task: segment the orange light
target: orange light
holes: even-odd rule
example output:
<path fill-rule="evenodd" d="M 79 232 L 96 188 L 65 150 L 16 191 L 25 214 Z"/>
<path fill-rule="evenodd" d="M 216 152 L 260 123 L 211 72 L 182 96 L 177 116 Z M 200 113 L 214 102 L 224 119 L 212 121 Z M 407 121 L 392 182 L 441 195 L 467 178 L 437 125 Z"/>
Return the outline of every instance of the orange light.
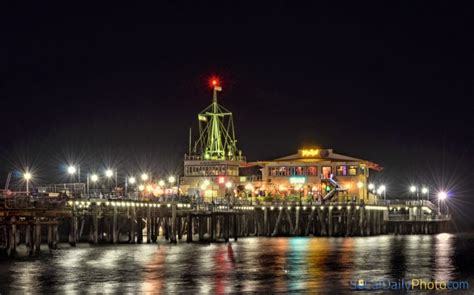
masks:
<path fill-rule="evenodd" d="M 213 79 L 215 80 L 212 80 L 212 83 L 214 86 L 217 85 L 217 80 Z"/>

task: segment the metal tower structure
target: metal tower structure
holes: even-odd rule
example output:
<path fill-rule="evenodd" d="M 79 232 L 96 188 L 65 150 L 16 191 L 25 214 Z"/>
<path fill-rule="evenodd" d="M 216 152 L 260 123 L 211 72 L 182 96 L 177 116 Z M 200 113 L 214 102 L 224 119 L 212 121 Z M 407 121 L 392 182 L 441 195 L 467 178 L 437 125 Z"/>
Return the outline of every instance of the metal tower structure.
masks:
<path fill-rule="evenodd" d="M 237 149 L 237 141 L 235 137 L 235 132 L 232 113 L 218 103 L 217 97 L 217 93 L 223 90 L 221 87 L 217 85 L 217 81 L 213 79 L 213 100 L 211 104 L 198 114 L 199 130 L 199 136 L 195 142 L 191 151 L 190 154 L 197 156 L 201 156 L 203 160 L 240 160 L 242 157 L 242 152 Z"/>
<path fill-rule="evenodd" d="M 181 183 L 181 189 L 189 195 L 202 198 L 210 202 L 218 198 L 230 197 L 233 193 L 235 188 L 240 184 L 239 168 L 246 162 L 245 158 L 237 147 L 232 113 L 218 103 L 217 93 L 223 90 L 218 84 L 217 80 L 212 80 L 213 92 L 213 99 L 211 104 L 198 114 L 199 132 L 197 139 L 192 143 L 191 129 L 189 136 L 189 149 L 188 153 L 184 158 L 184 176 Z"/>

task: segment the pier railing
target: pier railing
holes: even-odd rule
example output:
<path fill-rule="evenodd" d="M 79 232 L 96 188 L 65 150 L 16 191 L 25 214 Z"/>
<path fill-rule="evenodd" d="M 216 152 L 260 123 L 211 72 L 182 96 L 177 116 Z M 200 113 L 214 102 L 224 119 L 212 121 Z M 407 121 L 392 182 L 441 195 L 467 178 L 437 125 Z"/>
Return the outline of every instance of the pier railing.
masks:
<path fill-rule="evenodd" d="M 397 214 L 390 214 L 388 217 L 388 221 L 447 221 L 451 220 L 451 216 L 446 214 L 418 215 Z"/>

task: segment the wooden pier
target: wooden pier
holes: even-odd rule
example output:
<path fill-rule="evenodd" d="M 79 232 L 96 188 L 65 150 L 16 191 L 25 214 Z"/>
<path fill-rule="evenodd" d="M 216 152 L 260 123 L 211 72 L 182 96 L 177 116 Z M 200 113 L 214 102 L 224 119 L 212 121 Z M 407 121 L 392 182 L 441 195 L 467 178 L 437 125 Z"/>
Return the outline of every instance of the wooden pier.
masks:
<path fill-rule="evenodd" d="M 367 236 L 385 234 L 431 234 L 446 231 L 450 222 L 449 218 L 438 218 L 426 206 L 368 205 L 347 203 L 341 204 L 309 205 L 290 204 L 268 205 L 235 205 L 230 207 L 222 205 L 195 205 L 175 202 L 165 203 L 125 200 L 82 199 L 51 203 L 45 200 L 32 202 L 30 197 L 17 197 L 14 203 L 6 201 L 4 206 L 0 209 L 0 247 L 10 256 L 15 255 L 17 246 L 21 243 L 25 244 L 30 255 L 39 252 L 42 242 L 47 242 L 49 249 L 56 249 L 59 242 L 69 242 L 71 246 L 84 242 L 95 244 L 102 243 L 156 243 L 160 235 L 171 243 L 176 243 L 185 237 L 186 242 L 223 242 L 249 236 L 324 236 L 328 237 Z M 21 198 L 30 198 L 29 202 Z"/>

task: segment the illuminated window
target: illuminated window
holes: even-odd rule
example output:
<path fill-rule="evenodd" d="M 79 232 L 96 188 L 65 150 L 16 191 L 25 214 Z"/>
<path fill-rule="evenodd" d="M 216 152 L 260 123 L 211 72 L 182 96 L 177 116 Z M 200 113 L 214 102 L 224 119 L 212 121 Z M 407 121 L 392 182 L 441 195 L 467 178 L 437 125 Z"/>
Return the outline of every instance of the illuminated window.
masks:
<path fill-rule="evenodd" d="M 301 167 L 296 167 L 296 175 L 301 176 L 305 175 L 305 169 L 306 171 L 305 167 L 303 167 L 299 166 Z"/>
<path fill-rule="evenodd" d="M 269 176 L 276 176 L 277 174 L 277 168 L 273 167 L 269 167 L 268 172 Z"/>
<path fill-rule="evenodd" d="M 329 166 L 323 166 L 322 169 L 322 174 L 323 178 L 330 178 L 332 173 L 332 168 Z"/>
<path fill-rule="evenodd" d="M 317 167 L 315 166 L 309 166 L 311 167 L 307 167 L 307 175 L 310 176 L 317 176 Z"/>
<path fill-rule="evenodd" d="M 295 176 L 296 174 L 296 167 L 288 167 L 288 171 L 290 176 Z"/>
<path fill-rule="evenodd" d="M 288 176 L 288 171 L 287 167 L 279 167 L 278 172 L 278 176 Z"/>
<path fill-rule="evenodd" d="M 354 165 L 350 165 L 352 166 L 349 166 L 349 175 L 352 176 L 356 176 L 357 174 L 357 172 L 358 166 Z"/>
<path fill-rule="evenodd" d="M 337 166 L 336 171 L 336 175 L 339 176 L 347 176 L 347 166 L 345 165 L 340 165 L 342 166 Z"/>

